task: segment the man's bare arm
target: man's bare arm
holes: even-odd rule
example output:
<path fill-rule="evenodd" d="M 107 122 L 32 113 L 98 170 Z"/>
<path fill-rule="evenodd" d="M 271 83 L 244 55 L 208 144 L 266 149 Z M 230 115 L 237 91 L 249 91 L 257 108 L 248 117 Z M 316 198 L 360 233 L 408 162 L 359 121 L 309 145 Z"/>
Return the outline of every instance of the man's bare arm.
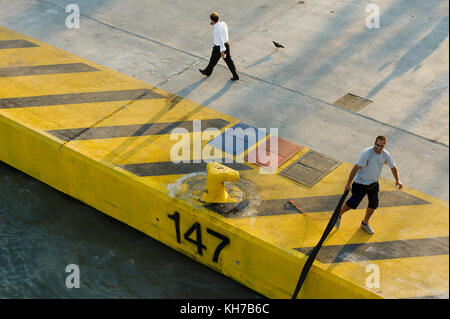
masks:
<path fill-rule="evenodd" d="M 350 173 L 349 176 L 345 189 L 350 191 L 351 189 L 351 185 L 356 174 L 361 167 L 362 166 L 358 166 L 360 165 L 355 164 Z"/>
<path fill-rule="evenodd" d="M 401 181 L 400 180 L 398 171 L 396 167 L 394 166 L 395 167 L 391 168 L 392 173 L 396 181 L 396 185 L 398 189 L 402 189 L 403 185 Z"/>

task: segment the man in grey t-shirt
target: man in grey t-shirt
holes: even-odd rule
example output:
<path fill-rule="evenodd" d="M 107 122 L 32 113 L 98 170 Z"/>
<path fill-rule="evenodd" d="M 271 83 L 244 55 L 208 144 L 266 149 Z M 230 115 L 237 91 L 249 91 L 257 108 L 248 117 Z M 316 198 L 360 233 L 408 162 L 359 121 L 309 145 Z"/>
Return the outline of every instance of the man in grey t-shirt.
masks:
<path fill-rule="evenodd" d="M 386 141 L 386 136 L 381 135 L 376 138 L 374 147 L 367 148 L 362 153 L 358 161 L 354 166 L 349 176 L 345 190 L 352 190 L 352 195 L 349 200 L 345 203 L 341 209 L 340 214 L 334 227 L 339 228 L 342 214 L 351 209 L 356 209 L 363 198 L 367 194 L 369 202 L 364 219 L 361 224 L 361 227 L 370 234 L 374 233 L 368 223 L 370 218 L 375 210 L 378 206 L 378 198 L 379 186 L 378 181 L 384 164 L 388 164 L 396 181 L 396 187 L 400 190 L 403 186 L 400 180 L 397 168 L 389 153 L 384 148 Z"/>

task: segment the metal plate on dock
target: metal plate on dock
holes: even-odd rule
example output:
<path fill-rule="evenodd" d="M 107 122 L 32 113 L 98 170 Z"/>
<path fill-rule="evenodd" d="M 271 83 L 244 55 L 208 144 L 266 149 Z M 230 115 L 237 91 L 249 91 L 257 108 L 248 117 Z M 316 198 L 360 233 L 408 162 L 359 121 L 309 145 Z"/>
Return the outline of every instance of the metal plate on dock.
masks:
<path fill-rule="evenodd" d="M 230 154 L 237 155 L 241 154 L 268 134 L 265 129 L 262 129 L 240 122 L 230 128 L 226 129 L 222 134 L 215 137 L 215 138 L 208 142 L 208 144 Z"/>
<path fill-rule="evenodd" d="M 358 112 L 373 101 L 369 100 L 353 94 L 349 93 L 344 96 L 338 100 L 333 103 L 335 105 L 349 110 L 353 112 Z"/>
<path fill-rule="evenodd" d="M 341 163 L 336 160 L 332 159 L 312 150 L 308 152 L 293 163 L 279 174 L 291 179 L 308 186 L 313 186 Z"/>
<path fill-rule="evenodd" d="M 259 166 L 265 167 L 271 170 L 275 170 L 287 161 L 293 156 L 299 152 L 303 147 L 284 139 L 277 136 L 270 136 L 270 138 L 265 141 L 252 151 L 250 152 L 244 157 L 245 161 L 253 163 Z M 276 155 L 277 161 L 272 162 L 270 159 Z M 261 156 L 266 156 L 263 158 L 258 158 Z M 273 145 L 276 144 L 276 147 Z"/>

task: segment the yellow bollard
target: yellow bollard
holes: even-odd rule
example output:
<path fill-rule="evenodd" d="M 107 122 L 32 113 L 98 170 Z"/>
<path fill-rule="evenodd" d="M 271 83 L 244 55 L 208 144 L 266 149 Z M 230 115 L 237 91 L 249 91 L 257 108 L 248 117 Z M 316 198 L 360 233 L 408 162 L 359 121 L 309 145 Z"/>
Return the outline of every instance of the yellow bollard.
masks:
<path fill-rule="evenodd" d="M 206 184 L 206 191 L 202 196 L 201 200 L 206 203 L 227 203 L 236 201 L 229 197 L 229 195 L 225 188 L 224 181 L 236 181 L 239 177 L 239 172 L 230 168 L 215 162 L 211 162 L 207 164 L 207 170 L 208 174 Z"/>

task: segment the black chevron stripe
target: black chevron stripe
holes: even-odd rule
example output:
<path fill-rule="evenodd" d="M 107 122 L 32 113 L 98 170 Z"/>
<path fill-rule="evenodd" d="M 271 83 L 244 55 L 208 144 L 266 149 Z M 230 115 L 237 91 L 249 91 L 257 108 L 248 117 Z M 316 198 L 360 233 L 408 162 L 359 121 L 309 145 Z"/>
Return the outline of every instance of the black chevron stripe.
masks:
<path fill-rule="evenodd" d="M 28 66 L 12 67 L 0 68 L 0 77 L 28 76 L 33 75 L 59 74 L 85 72 L 99 71 L 99 70 L 86 64 L 82 63 L 68 63 L 66 64 L 38 65 L 39 66 Z"/>
<path fill-rule="evenodd" d="M 142 136 L 155 135 L 170 134 L 173 129 L 178 128 L 183 128 L 192 133 L 194 129 L 194 121 L 177 121 L 175 122 L 145 123 L 145 124 L 99 127 L 85 128 L 79 128 L 56 130 L 49 130 L 47 132 L 65 141 L 74 140 L 106 139 L 111 138 L 123 137 Z M 200 126 L 200 130 L 202 131 L 208 128 L 215 128 L 219 130 L 229 124 L 229 122 L 222 119 L 206 119 L 204 120 L 199 120 Z"/>
<path fill-rule="evenodd" d="M 341 195 L 331 195 L 327 196 L 321 196 L 294 198 L 291 199 L 299 209 L 306 213 L 332 212 L 335 208 L 338 201 Z M 402 191 L 385 191 L 379 193 L 379 207 L 389 207 L 406 206 L 432 204 L 429 202 Z M 252 217 L 263 216 L 295 214 L 299 214 L 299 212 L 286 202 L 290 199 L 270 199 L 271 200 L 262 200 L 257 207 L 252 207 L 253 212 Z M 224 216 L 230 218 L 239 218 L 247 207 L 244 202 L 231 211 L 225 212 L 217 211 L 219 213 L 224 213 Z M 365 197 L 357 208 L 366 208 L 368 203 Z"/>
<path fill-rule="evenodd" d="M 61 94 L 25 97 L 13 98 L 6 98 L 0 99 L 0 109 L 5 108 L 18 108 L 27 107 L 48 106 L 55 105 L 74 104 L 103 102 L 120 101 L 139 100 L 163 98 L 165 97 L 148 89 L 137 89 L 133 90 L 126 90 L 106 91 L 81 93 Z"/>
<path fill-rule="evenodd" d="M 22 39 L 17 39 L 19 40 L 0 40 L 0 49 L 4 49 L 23 48 L 37 47 L 39 46 L 33 43 Z"/>
<path fill-rule="evenodd" d="M 331 263 L 350 262 L 404 258 L 419 257 L 439 255 L 449 255 L 449 237 L 438 237 L 436 238 L 427 238 L 389 241 L 370 243 L 360 243 L 340 245 L 323 246 L 317 256 L 317 260 L 323 263 Z M 314 247 L 302 247 L 294 249 L 308 255 Z"/>
<path fill-rule="evenodd" d="M 117 165 L 120 167 L 134 174 L 142 177 L 149 176 L 161 176 L 166 175 L 187 174 L 199 172 L 206 172 L 206 165 L 208 164 L 203 162 L 199 163 L 175 163 L 170 161 L 168 162 L 164 162 L 142 163 L 137 164 Z M 225 163 L 226 166 L 236 170 L 251 170 L 252 168 L 242 163 Z M 208 161 L 224 162 L 221 159 L 212 159 Z"/>

